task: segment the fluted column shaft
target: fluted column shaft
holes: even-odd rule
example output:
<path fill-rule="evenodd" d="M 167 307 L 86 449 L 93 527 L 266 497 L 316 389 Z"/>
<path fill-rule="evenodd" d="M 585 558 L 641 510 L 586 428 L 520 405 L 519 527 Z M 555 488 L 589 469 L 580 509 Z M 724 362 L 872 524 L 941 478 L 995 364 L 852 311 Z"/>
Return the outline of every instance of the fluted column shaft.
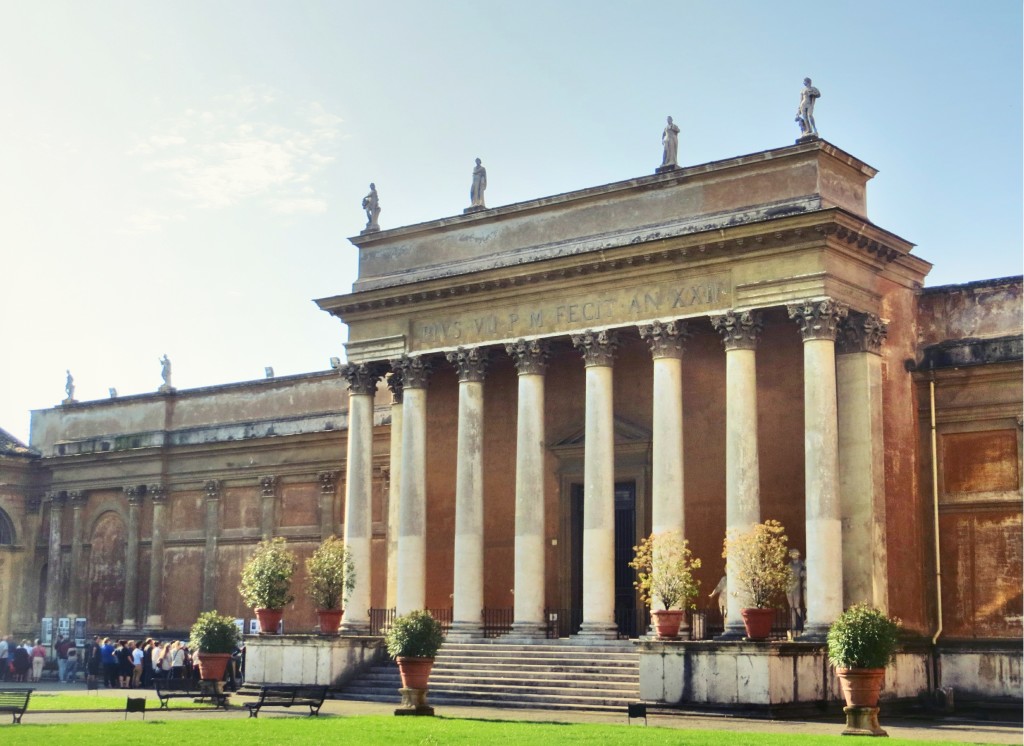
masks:
<path fill-rule="evenodd" d="M 393 371 L 388 378 L 388 385 L 392 392 L 390 439 L 390 470 L 388 490 L 387 535 L 387 565 L 386 604 L 387 608 L 394 608 L 397 602 L 398 550 L 398 543 L 400 516 L 400 488 L 402 469 L 403 393 L 400 371 Z"/>
<path fill-rule="evenodd" d="M 128 506 L 128 516 L 125 567 L 125 585 L 124 600 L 121 629 L 128 630 L 135 629 L 137 625 L 139 558 L 139 538 L 141 506 L 143 497 L 143 489 L 136 486 L 127 486 L 122 489 L 126 495 Z"/>
<path fill-rule="evenodd" d="M 602 331 L 573 335 L 573 343 L 582 353 L 585 364 L 585 443 L 584 466 L 583 567 L 583 621 L 579 635 L 587 637 L 614 638 L 617 633 L 615 618 L 615 509 L 614 476 L 613 363 L 617 343 L 614 334 Z"/>
<path fill-rule="evenodd" d="M 830 624 L 842 613 L 843 588 L 841 508 L 839 494 L 838 422 L 835 347 L 837 323 L 848 313 L 846 307 L 828 299 L 788 306 L 790 317 L 798 321 L 803 339 L 804 367 L 805 447 L 805 511 L 807 554 L 807 617 L 804 636 L 824 639 Z"/>
<path fill-rule="evenodd" d="M 518 375 L 515 505 L 514 592 L 513 635 L 539 637 L 546 635 L 546 621 L 544 617 L 545 592 L 544 489 L 543 469 L 545 452 L 545 426 L 544 422 L 545 374 L 548 355 L 547 345 L 543 340 L 519 341 L 506 345 L 506 350 L 516 364 Z"/>
<path fill-rule="evenodd" d="M 152 630 L 163 629 L 162 601 L 164 554 L 166 527 L 166 506 L 167 500 L 165 487 L 159 483 L 147 486 L 147 493 L 151 496 L 152 512 L 151 552 L 150 561 L 146 628 Z"/>
<path fill-rule="evenodd" d="M 851 314 L 841 326 L 837 340 L 837 380 L 840 487 L 843 530 L 843 574 L 844 606 L 865 600 L 887 613 L 888 599 L 883 424 L 882 370 L 881 346 L 887 333 L 887 325 L 874 314 Z"/>
<path fill-rule="evenodd" d="M 756 367 L 756 346 L 762 327 L 760 316 L 754 312 L 730 313 L 712 317 L 712 323 L 722 336 L 726 354 L 726 529 L 727 535 L 744 532 L 760 521 Z M 749 602 L 741 596 L 730 592 L 727 598 L 727 620 L 722 639 L 738 639 L 746 636 L 740 611 Z M 731 591 L 740 588 L 733 561 L 726 559 L 727 588 Z"/>
<path fill-rule="evenodd" d="M 400 488 L 398 565 L 396 595 L 397 614 L 403 614 L 426 607 L 425 571 L 426 553 L 426 440 L 427 386 L 430 372 L 427 363 L 419 357 L 407 357 L 397 362 L 403 376 L 402 463 Z"/>
<path fill-rule="evenodd" d="M 483 469 L 484 406 L 484 379 L 487 363 L 487 354 L 477 349 L 460 349 L 447 355 L 449 362 L 456 366 L 459 379 L 459 400 L 457 446 L 453 597 L 453 619 L 450 634 L 465 637 L 482 637 L 482 610 L 484 602 L 483 519 L 484 510 Z"/>
<path fill-rule="evenodd" d="M 77 491 L 67 493 L 72 509 L 72 535 L 71 568 L 69 575 L 69 581 L 70 585 L 68 602 L 69 606 L 68 613 L 82 614 L 85 607 L 84 604 L 83 591 L 85 584 L 82 563 L 83 550 L 81 513 L 86 499 L 86 493 Z"/>
<path fill-rule="evenodd" d="M 369 613 L 371 593 L 372 488 L 373 482 L 372 448 L 373 442 L 373 402 L 379 375 L 366 364 L 346 366 L 344 374 L 349 384 L 349 421 L 347 447 L 344 528 L 344 540 L 352 560 L 355 578 L 355 585 L 344 605 L 344 614 L 341 628 L 343 633 L 360 634 L 369 632 Z"/>
<path fill-rule="evenodd" d="M 60 605 L 60 592 L 62 584 L 62 549 L 61 551 L 63 510 L 67 497 L 61 493 L 53 493 L 49 500 L 50 507 L 48 568 L 45 607 L 46 615 L 55 619 L 58 614 Z"/>

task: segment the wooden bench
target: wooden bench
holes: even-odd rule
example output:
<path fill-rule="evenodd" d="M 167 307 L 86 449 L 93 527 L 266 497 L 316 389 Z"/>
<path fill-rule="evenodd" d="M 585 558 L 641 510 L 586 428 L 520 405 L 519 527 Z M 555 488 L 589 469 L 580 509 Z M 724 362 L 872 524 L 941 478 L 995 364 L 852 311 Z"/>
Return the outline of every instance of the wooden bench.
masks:
<path fill-rule="evenodd" d="M 217 689 L 216 682 L 212 681 L 197 681 L 190 679 L 166 679 L 154 681 L 155 691 L 160 701 L 161 709 L 168 709 L 169 700 L 173 698 L 189 698 L 198 700 L 209 699 L 215 706 L 227 709 L 227 700 L 229 695 Z"/>
<path fill-rule="evenodd" d="M 261 686 L 259 697 L 256 702 L 246 704 L 250 717 L 258 717 L 259 710 L 263 707 L 279 707 L 308 706 L 310 709 L 309 716 L 318 715 L 327 693 L 327 686 L 279 685 Z"/>
<path fill-rule="evenodd" d="M 0 690 L 0 713 L 11 713 L 13 717 L 13 724 L 20 724 L 23 715 L 27 708 L 33 689 L 19 689 L 15 690 Z"/>

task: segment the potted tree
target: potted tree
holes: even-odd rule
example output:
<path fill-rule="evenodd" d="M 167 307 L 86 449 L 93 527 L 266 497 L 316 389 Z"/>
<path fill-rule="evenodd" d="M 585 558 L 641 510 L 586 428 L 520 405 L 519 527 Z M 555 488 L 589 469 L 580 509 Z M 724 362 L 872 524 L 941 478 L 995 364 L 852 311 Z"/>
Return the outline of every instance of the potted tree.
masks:
<path fill-rule="evenodd" d="M 723 557 L 732 563 L 738 587 L 733 594 L 744 599 L 746 605 L 741 611 L 748 640 L 763 640 L 769 637 L 776 610 L 780 605 L 791 583 L 792 571 L 788 563 L 787 537 L 784 526 L 776 520 L 768 520 L 753 526 L 745 532 L 732 534 L 725 539 Z"/>
<path fill-rule="evenodd" d="M 692 557 L 688 544 L 679 531 L 674 530 L 649 535 L 639 546 L 634 547 L 635 555 L 629 566 L 637 570 L 637 579 L 633 584 L 639 591 L 643 601 L 652 607 L 651 617 L 658 638 L 677 638 L 687 607 L 694 608 L 691 601 L 699 592 L 699 582 L 693 576 L 692 571 L 701 567 L 701 561 Z M 656 603 L 661 608 L 653 608 Z"/>
<path fill-rule="evenodd" d="M 894 658 L 901 627 L 900 620 L 886 616 L 883 612 L 866 604 L 855 604 L 838 617 L 830 627 L 827 636 L 828 657 L 835 668 L 846 704 L 847 730 L 843 734 L 860 734 L 868 732 L 872 735 L 885 735 L 877 720 L 879 694 L 884 680 L 885 669 Z"/>
<path fill-rule="evenodd" d="M 306 561 L 307 579 L 307 592 L 317 608 L 320 632 L 324 634 L 334 634 L 338 631 L 343 611 L 343 607 L 355 585 L 355 569 L 351 554 L 342 540 L 331 535 Z"/>
<path fill-rule="evenodd" d="M 285 538 L 279 537 L 272 540 L 264 540 L 257 545 L 242 571 L 239 590 L 246 604 L 253 608 L 259 621 L 261 634 L 276 634 L 283 612 L 283 607 L 294 599 L 289 590 L 296 565 L 296 556 L 287 548 Z"/>
<path fill-rule="evenodd" d="M 420 610 L 396 617 L 385 635 L 385 642 L 388 653 L 396 660 L 400 671 L 403 687 L 409 689 L 426 690 L 434 659 L 444 640 L 442 625 L 426 611 Z"/>
<path fill-rule="evenodd" d="M 240 632 L 233 618 L 213 610 L 202 613 L 196 620 L 191 629 L 189 647 L 195 652 L 202 679 L 221 681 L 240 639 Z"/>

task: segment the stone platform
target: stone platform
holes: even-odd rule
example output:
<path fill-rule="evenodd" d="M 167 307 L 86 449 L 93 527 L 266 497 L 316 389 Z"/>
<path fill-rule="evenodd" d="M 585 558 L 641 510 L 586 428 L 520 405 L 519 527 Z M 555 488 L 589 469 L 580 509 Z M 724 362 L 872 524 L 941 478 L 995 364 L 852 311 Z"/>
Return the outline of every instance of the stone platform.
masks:
<path fill-rule="evenodd" d="M 333 688 L 341 687 L 361 671 L 387 658 L 382 636 L 290 635 L 254 635 L 245 637 L 246 653 L 246 683 L 254 685 L 275 684 L 297 684 L 324 685 Z"/>

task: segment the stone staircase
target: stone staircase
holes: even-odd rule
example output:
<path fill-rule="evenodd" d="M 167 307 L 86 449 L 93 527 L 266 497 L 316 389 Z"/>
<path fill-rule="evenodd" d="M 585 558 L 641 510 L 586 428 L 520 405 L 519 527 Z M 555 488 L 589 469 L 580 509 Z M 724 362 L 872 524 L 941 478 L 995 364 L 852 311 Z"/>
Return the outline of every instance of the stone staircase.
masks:
<path fill-rule="evenodd" d="M 621 710 L 639 698 L 638 654 L 628 641 L 611 641 L 587 645 L 557 640 L 524 643 L 503 642 L 499 639 L 474 642 L 446 642 L 437 656 L 430 678 L 429 700 L 432 705 L 449 705 L 578 710 Z M 398 689 L 401 685 L 397 666 L 390 662 L 370 669 L 334 695 L 340 699 L 399 703 Z"/>

